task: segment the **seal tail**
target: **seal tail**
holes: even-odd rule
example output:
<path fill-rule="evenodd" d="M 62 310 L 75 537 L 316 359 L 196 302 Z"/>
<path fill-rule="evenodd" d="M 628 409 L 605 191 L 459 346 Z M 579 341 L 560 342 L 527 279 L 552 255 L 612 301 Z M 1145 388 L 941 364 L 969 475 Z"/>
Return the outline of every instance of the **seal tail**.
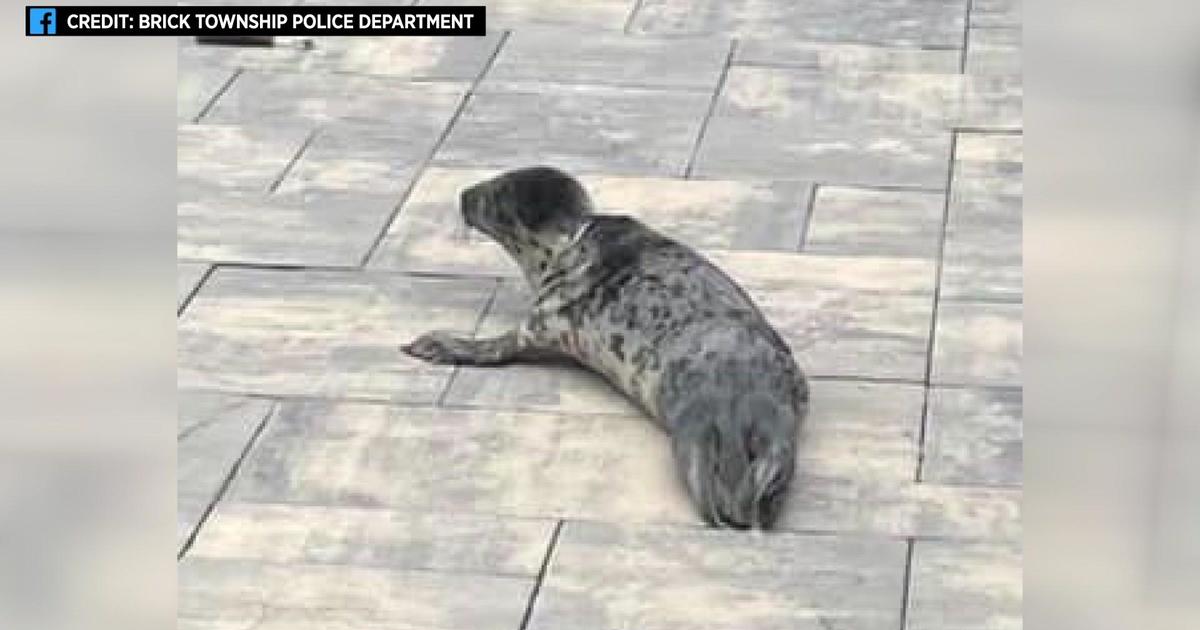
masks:
<path fill-rule="evenodd" d="M 754 453 L 748 448 L 747 439 L 738 432 L 723 436 L 717 426 L 710 426 L 696 440 L 677 452 L 677 458 L 687 486 L 704 520 L 714 527 L 741 529 L 769 529 L 778 516 L 786 488 L 794 472 L 794 452 L 789 448 L 774 444 L 762 453 Z"/>

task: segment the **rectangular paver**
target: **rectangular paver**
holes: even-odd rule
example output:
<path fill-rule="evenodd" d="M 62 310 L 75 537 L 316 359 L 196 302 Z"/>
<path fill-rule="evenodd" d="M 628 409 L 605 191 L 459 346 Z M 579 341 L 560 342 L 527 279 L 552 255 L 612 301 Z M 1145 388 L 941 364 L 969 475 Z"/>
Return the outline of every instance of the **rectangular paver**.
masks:
<path fill-rule="evenodd" d="M 556 29 L 519 29 L 509 37 L 481 87 L 485 91 L 494 83 L 519 83 L 529 85 L 544 83 L 600 84 L 714 91 L 731 49 L 728 42 L 710 38 L 633 38 L 615 34 L 580 37 L 578 33 Z"/>
<path fill-rule="evenodd" d="M 354 75 L 313 75 L 302 73 L 277 73 L 247 70 L 239 75 L 206 116 L 205 121 L 243 124 L 266 121 L 275 124 L 319 125 L 335 121 L 407 126 L 415 119 L 433 120 L 442 125 L 448 124 L 467 89 L 467 82 L 411 82 L 401 78 Z"/>
<path fill-rule="evenodd" d="M 221 262 L 302 265 L 357 265 L 383 230 L 398 201 L 398 195 L 359 193 L 347 191 L 315 191 L 285 195 L 234 194 L 181 184 L 179 194 L 191 198 L 177 204 L 177 252 L 180 257 Z"/>
<path fill-rule="evenodd" d="M 179 399 L 177 462 L 177 544 L 181 546 L 192 535 L 210 504 L 215 500 L 258 427 L 263 423 L 272 406 L 271 401 L 208 393 L 180 392 Z"/>
<path fill-rule="evenodd" d="M 902 592 L 906 550 L 903 541 L 782 534 L 750 539 L 741 533 L 570 522 L 564 527 L 529 624 L 533 630 L 637 628 L 647 630 L 721 629 L 816 630 L 827 628 L 895 629 L 900 618 L 896 603 Z"/>
<path fill-rule="evenodd" d="M 494 281 L 481 279 L 439 279 L 351 272 L 279 271 L 225 268 L 216 270 L 180 320 L 178 339 L 178 373 L 181 386 L 278 395 L 342 396 L 413 402 L 433 402 L 444 387 L 451 370 L 447 367 L 429 365 L 403 354 L 398 347 L 434 326 L 471 332 L 494 289 Z"/>
<path fill-rule="evenodd" d="M 569 171 L 651 175 L 682 175 L 712 96 L 706 93 L 608 87 L 547 85 L 530 91 L 489 90 L 473 95 L 434 159 L 439 163 L 463 166 L 488 166 L 505 168 L 549 164 Z"/>
<path fill-rule="evenodd" d="M 961 76 L 912 73 L 833 73 L 810 69 L 736 66 L 731 69 L 697 155 L 695 173 L 705 177 L 751 176 L 800 178 L 821 183 L 907 186 L 938 189 L 945 187 L 950 154 L 951 135 L 949 129 L 958 110 Z"/>
<path fill-rule="evenodd" d="M 355 567 L 295 564 L 279 565 L 243 560 L 197 558 L 184 560 L 179 566 L 178 627 L 182 630 L 252 628 L 263 630 L 328 630 L 332 628 L 396 628 L 430 630 L 511 630 L 519 625 L 534 580 L 526 578 L 454 574 Z"/>
<path fill-rule="evenodd" d="M 816 0 L 801 2 L 784 0 L 645 0 L 633 21 L 633 31 L 640 33 L 671 34 L 745 35 L 786 41 L 800 39 L 937 46 L 960 46 L 963 34 L 965 13 L 962 0 Z"/>
<path fill-rule="evenodd" d="M 1021 389 L 999 388 L 933 388 L 930 392 L 926 438 L 926 454 L 923 478 L 936 482 L 1010 486 L 1021 485 L 1023 454 L 1023 398 Z"/>
<path fill-rule="evenodd" d="M 970 75 L 1020 75 L 1022 71 L 1022 58 L 1021 49 L 1022 31 L 1018 28 L 973 28 L 969 29 L 965 71 Z"/>
<path fill-rule="evenodd" d="M 958 136 L 942 274 L 942 296 L 961 299 L 1020 300 L 1023 293 L 1022 243 L 1023 141 L 1022 135 L 1006 134 L 962 133 Z"/>
<path fill-rule="evenodd" d="M 708 249 L 792 251 L 798 246 L 807 208 L 809 185 L 803 182 L 772 181 L 686 180 L 662 177 L 636 177 L 596 174 L 579 176 L 600 212 L 630 215 L 696 248 Z M 498 169 L 454 169 L 435 167 L 425 170 L 371 262 L 379 268 L 471 274 L 518 274 L 508 256 L 485 236 L 466 227 L 458 203 L 462 189 L 498 174 Z"/>
<path fill-rule="evenodd" d="M 205 64 L 258 71 L 304 73 L 315 78 L 327 73 L 393 77 L 415 80 L 445 80 L 472 81 L 478 76 L 494 54 L 502 35 L 491 28 L 489 35 L 482 37 L 350 37 L 326 36 L 308 38 L 310 45 L 284 41 L 272 48 L 198 46 L 187 40 L 180 42 L 180 58 L 192 58 Z M 365 3 L 345 2 L 350 5 L 361 5 Z"/>
<path fill-rule="evenodd" d="M 315 564 L 507 575 L 537 576 L 554 530 L 554 521 L 543 519 L 519 519 L 485 515 L 409 512 L 369 508 L 225 502 L 216 509 L 189 553 L 189 557 L 257 560 L 277 564 Z"/>
<path fill-rule="evenodd" d="M 249 124 L 206 124 L 182 125 L 177 129 L 177 173 L 181 184 L 180 199 L 185 199 L 187 186 L 202 186 L 215 190 L 266 192 L 284 172 L 290 162 L 302 149 L 310 130 L 301 125 Z"/>
<path fill-rule="evenodd" d="M 1017 386 L 1021 385 L 1022 335 L 1022 304 L 974 302 L 949 302 L 944 300 L 939 304 L 933 356 L 932 382 L 942 384 L 992 385 Z"/>
<path fill-rule="evenodd" d="M 739 64 L 794 67 L 851 72 L 884 72 L 959 73 L 961 54 L 957 49 L 934 50 L 908 47 L 894 47 L 834 42 L 798 41 L 750 38 L 738 40 L 733 63 Z"/>
<path fill-rule="evenodd" d="M 934 258 L 938 255 L 945 201 L 944 193 L 901 190 L 881 190 L 821 185 L 817 190 L 803 248 L 805 252 L 907 256 Z"/>
<path fill-rule="evenodd" d="M 907 630 L 1020 630 L 1022 626 L 1022 555 L 1019 545 L 960 544 L 937 541 L 917 541 L 914 548 Z"/>

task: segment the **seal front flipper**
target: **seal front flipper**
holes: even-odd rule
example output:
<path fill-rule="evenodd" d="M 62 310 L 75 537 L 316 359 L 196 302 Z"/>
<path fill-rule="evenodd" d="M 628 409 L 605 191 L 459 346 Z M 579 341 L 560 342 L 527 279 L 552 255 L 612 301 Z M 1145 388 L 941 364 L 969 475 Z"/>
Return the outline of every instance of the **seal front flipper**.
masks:
<path fill-rule="evenodd" d="M 401 347 L 402 352 L 434 364 L 451 365 L 496 366 L 522 361 L 532 361 L 545 360 L 558 355 L 554 352 L 531 343 L 530 338 L 517 329 L 496 337 L 479 339 L 463 337 L 444 331 L 432 331 Z"/>

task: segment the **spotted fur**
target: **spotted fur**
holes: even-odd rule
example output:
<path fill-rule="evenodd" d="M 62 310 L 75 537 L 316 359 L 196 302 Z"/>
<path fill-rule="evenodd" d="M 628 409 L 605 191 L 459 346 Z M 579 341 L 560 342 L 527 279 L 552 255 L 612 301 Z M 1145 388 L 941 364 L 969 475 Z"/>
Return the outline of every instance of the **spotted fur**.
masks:
<path fill-rule="evenodd" d="M 701 516 L 715 527 L 768 528 L 776 521 L 794 472 L 797 432 L 808 406 L 808 387 L 787 346 L 742 289 L 716 267 L 688 247 L 652 230 L 630 217 L 596 214 L 586 192 L 576 180 L 554 168 L 536 167 L 509 172 L 463 191 L 460 204 L 467 224 L 491 236 L 504 247 L 522 269 L 535 294 L 530 314 L 519 328 L 495 339 L 464 339 L 435 331 L 404 347 L 410 354 L 438 363 L 494 365 L 555 355 L 569 357 L 600 374 L 643 408 L 670 435 L 677 469 Z"/>

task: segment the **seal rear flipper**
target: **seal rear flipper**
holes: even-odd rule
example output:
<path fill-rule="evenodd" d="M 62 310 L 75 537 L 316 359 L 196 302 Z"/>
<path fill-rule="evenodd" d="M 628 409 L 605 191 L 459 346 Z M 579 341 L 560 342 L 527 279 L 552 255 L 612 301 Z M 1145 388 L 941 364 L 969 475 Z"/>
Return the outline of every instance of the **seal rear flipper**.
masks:
<path fill-rule="evenodd" d="M 747 447 L 749 441 L 737 432 L 724 436 L 715 424 L 675 442 L 675 454 L 678 468 L 691 496 L 704 520 L 714 527 L 740 529 L 766 529 L 773 526 L 780 513 L 786 489 L 794 473 L 794 450 L 790 444 L 772 444 L 761 453 L 753 453 Z"/>

